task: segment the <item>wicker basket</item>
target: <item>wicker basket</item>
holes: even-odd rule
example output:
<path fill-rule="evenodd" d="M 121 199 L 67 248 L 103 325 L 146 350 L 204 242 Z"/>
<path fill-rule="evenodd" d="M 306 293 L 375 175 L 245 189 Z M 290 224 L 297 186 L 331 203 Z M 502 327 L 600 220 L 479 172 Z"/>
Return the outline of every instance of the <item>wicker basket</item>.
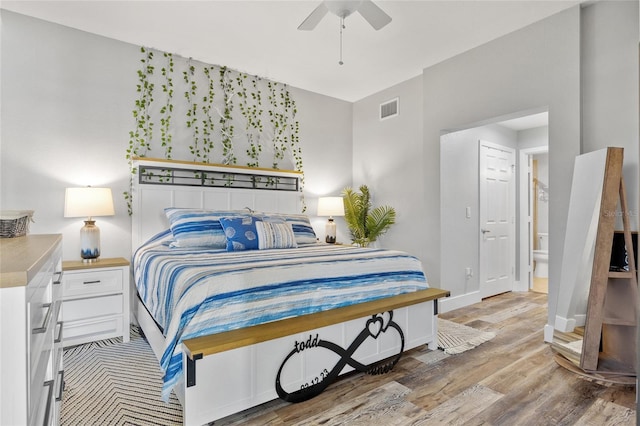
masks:
<path fill-rule="evenodd" d="M 33 212 L 32 210 L 23 210 L 19 211 L 15 210 L 4 210 L 0 212 L 0 238 L 12 238 L 26 235 L 28 232 L 29 224 L 32 220 Z"/>

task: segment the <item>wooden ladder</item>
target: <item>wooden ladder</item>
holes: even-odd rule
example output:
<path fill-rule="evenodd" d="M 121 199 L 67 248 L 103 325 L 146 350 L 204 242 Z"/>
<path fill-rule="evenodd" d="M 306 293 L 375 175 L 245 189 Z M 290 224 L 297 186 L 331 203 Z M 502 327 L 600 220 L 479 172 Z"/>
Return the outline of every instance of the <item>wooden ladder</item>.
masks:
<path fill-rule="evenodd" d="M 635 342 L 638 324 L 638 289 L 635 256 L 629 220 L 625 186 L 622 174 L 623 148 L 608 148 L 593 263 L 583 343 L 579 367 L 585 371 L 630 376 L 636 376 L 636 362 L 637 352 Z M 623 231 L 628 261 L 628 271 L 609 271 L 616 218 L 621 216 L 623 224 Z M 620 202 L 620 210 L 616 209 Z"/>

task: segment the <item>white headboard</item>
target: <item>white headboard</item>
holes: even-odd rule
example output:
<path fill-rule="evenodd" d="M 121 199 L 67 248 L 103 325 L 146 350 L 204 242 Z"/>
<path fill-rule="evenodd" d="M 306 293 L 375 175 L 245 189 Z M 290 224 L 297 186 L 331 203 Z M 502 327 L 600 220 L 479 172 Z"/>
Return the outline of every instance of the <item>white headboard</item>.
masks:
<path fill-rule="evenodd" d="M 301 172 L 219 165 L 168 160 L 139 158 L 132 161 L 136 171 L 132 188 L 132 252 L 143 243 L 153 236 L 170 227 L 163 210 L 167 207 L 201 208 L 215 210 L 240 210 L 246 207 L 258 211 L 280 213 L 301 213 L 303 204 L 300 188 Z"/>

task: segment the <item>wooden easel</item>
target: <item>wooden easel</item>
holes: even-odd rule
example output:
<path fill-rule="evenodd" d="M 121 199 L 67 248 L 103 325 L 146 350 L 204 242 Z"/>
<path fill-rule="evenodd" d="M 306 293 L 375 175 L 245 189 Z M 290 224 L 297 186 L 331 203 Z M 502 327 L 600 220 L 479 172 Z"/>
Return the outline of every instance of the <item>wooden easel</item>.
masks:
<path fill-rule="evenodd" d="M 629 376 L 636 376 L 636 362 L 637 352 L 635 342 L 638 323 L 638 290 L 635 259 L 629 220 L 625 186 L 622 174 L 623 148 L 608 148 L 597 232 L 584 335 L 579 367 L 584 371 Z M 628 271 L 610 271 L 610 262 L 616 217 L 622 217 L 624 238 L 628 260 Z M 616 209 L 620 201 L 620 210 Z"/>

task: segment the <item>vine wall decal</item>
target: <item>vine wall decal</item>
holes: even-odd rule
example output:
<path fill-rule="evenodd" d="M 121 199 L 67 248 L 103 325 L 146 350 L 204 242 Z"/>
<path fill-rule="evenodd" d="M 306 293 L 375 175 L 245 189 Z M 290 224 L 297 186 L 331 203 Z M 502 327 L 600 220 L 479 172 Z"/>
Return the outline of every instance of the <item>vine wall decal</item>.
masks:
<path fill-rule="evenodd" d="M 287 85 L 237 71 L 224 66 L 211 65 L 170 53 L 141 47 L 140 68 L 137 72 L 138 80 L 136 87 L 137 97 L 132 113 L 134 120 L 134 129 L 129 132 L 129 145 L 126 152 L 131 171 L 131 181 L 135 178 L 138 172 L 133 166 L 133 157 L 149 157 L 243 166 L 303 171 L 302 152 L 299 143 L 299 123 L 296 118 L 297 108 Z M 125 192 L 125 197 L 131 214 L 131 192 Z"/>

